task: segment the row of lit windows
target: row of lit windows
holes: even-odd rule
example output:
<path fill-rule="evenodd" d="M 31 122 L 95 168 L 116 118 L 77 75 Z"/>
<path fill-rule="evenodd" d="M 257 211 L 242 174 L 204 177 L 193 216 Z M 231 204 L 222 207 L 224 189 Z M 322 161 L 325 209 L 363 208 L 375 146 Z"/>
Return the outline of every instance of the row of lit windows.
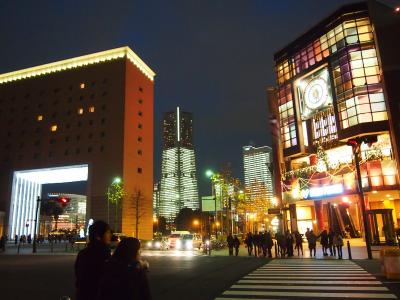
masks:
<path fill-rule="evenodd" d="M 345 21 L 340 24 L 326 34 L 323 35 L 318 39 L 301 50 L 292 57 L 277 65 L 276 72 L 279 86 L 294 76 L 307 69 L 318 62 L 348 45 L 373 41 L 373 32 L 372 27 L 368 18 L 362 18 Z"/>
<path fill-rule="evenodd" d="M 290 83 L 288 85 L 281 87 L 278 92 L 279 111 L 280 117 L 280 121 L 281 135 L 284 148 L 289 148 L 293 146 L 297 145 L 297 141 L 295 121 L 294 111 L 293 104 L 293 97 Z"/>

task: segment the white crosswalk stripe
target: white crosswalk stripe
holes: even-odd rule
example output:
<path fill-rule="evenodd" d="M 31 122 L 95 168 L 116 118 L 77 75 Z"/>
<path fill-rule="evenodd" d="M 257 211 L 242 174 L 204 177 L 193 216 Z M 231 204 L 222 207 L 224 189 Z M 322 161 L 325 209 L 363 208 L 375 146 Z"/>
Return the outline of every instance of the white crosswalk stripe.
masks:
<path fill-rule="evenodd" d="M 214 300 L 258 300 L 281 299 L 330 299 L 334 298 L 339 299 L 398 299 L 387 287 L 383 286 L 382 282 L 356 264 L 350 261 L 326 260 L 274 260 L 269 263 L 246 275 L 234 284 L 219 297 Z"/>

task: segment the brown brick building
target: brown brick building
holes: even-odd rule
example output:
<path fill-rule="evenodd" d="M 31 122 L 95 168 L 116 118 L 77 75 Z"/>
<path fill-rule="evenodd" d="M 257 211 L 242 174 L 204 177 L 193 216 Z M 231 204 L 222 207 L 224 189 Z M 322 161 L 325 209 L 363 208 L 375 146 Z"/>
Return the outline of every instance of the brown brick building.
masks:
<path fill-rule="evenodd" d="M 0 75 L 0 138 L 2 142 L 0 149 L 0 210 L 6 213 L 4 226 L 9 229 L 9 234 L 23 234 L 32 233 L 32 229 L 25 229 L 20 225 L 34 218 L 34 212 L 42 181 L 34 176 L 26 176 L 26 170 L 72 166 L 86 166 L 87 178 L 87 196 L 86 219 L 109 219 L 111 225 L 116 224 L 116 231 L 133 236 L 136 230 L 136 201 L 131 196 L 139 191 L 142 195 L 139 202 L 139 238 L 152 238 L 153 147 L 153 81 L 155 74 L 128 46 L 114 49 L 43 65 Z M 118 208 L 117 223 L 114 219 L 115 213 L 107 213 L 106 191 L 113 179 L 118 176 L 122 178 L 127 195 Z M 50 180 L 57 181 L 54 175 Z"/>

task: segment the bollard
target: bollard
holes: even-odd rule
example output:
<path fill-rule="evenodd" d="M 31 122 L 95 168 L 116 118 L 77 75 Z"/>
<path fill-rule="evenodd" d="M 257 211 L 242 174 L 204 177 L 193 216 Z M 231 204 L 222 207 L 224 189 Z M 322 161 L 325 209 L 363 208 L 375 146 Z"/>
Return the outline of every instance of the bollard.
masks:
<path fill-rule="evenodd" d="M 347 241 L 348 256 L 348 259 L 351 260 L 352 260 L 352 255 L 351 250 L 350 243 L 351 242 Z"/>
<path fill-rule="evenodd" d="M 275 241 L 274 245 L 275 251 L 275 258 L 279 257 L 278 256 L 277 248 L 277 244 Z"/>

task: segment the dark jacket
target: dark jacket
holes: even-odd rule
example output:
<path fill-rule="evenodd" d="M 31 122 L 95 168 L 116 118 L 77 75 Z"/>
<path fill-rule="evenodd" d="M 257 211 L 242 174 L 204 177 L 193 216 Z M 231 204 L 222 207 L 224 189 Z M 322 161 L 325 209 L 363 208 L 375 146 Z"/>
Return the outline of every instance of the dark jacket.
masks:
<path fill-rule="evenodd" d="M 239 248 L 240 246 L 240 242 L 238 238 L 236 236 L 233 240 L 233 244 L 235 248 Z"/>
<path fill-rule="evenodd" d="M 112 257 L 105 267 L 105 271 L 100 286 L 98 300 L 108 300 L 112 299 L 125 300 L 150 300 L 151 298 L 150 290 L 145 269 L 141 266 L 140 262 L 135 261 L 129 264 L 119 261 Z"/>
<path fill-rule="evenodd" d="M 229 248 L 235 247 L 234 246 L 234 239 L 232 235 L 229 235 L 227 238 L 227 243 Z"/>
<path fill-rule="evenodd" d="M 97 242 L 92 242 L 84 249 L 79 252 L 75 264 L 76 288 L 76 300 L 89 300 L 96 299 L 98 291 L 100 281 L 103 275 L 105 264 L 110 257 L 111 256 L 109 247 L 102 243 L 95 241 Z"/>

